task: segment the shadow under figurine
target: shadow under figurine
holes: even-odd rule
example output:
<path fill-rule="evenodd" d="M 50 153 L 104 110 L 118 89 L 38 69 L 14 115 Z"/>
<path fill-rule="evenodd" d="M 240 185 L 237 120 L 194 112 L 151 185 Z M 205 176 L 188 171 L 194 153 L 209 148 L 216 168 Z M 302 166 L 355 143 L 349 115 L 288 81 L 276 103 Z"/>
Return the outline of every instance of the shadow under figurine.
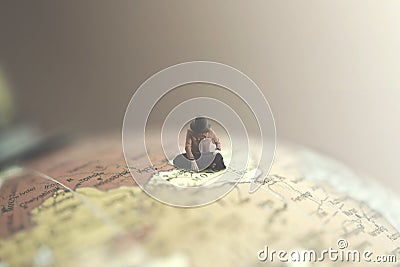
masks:
<path fill-rule="evenodd" d="M 185 148 L 186 153 L 181 154 L 175 157 L 173 161 L 174 166 L 185 170 L 198 172 L 206 169 L 210 169 L 214 171 L 218 171 L 226 169 L 221 152 L 221 143 L 213 130 L 212 130 L 207 118 L 203 117 L 197 117 L 191 122 L 190 127 L 187 131 L 186 135 Z"/>

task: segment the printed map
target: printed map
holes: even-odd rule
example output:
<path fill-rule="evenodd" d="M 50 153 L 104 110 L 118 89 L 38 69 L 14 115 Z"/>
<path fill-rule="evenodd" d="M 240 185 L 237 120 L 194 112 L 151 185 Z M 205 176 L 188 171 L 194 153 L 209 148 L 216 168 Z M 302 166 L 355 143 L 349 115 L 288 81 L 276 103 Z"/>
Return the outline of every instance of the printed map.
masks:
<path fill-rule="evenodd" d="M 249 180 L 245 178 L 227 195 L 214 203 L 198 208 L 176 208 L 161 203 L 151 198 L 136 185 L 125 163 L 119 137 L 110 135 L 78 141 L 67 147 L 43 156 L 22 166 L 16 166 L 0 173 L 0 266 L 202 266 L 354 266 L 400 266 L 399 202 L 397 196 L 366 182 L 332 161 L 303 148 L 278 145 L 277 156 L 269 175 L 259 190 L 249 195 Z M 396 255 L 398 263 L 307 262 L 262 262 L 257 259 L 258 252 L 266 247 L 277 250 L 310 250 L 320 251 L 331 247 L 337 249 L 337 239 L 345 239 L 348 243 L 348 249 L 369 250 L 375 255 Z M 160 182 L 192 185 L 210 182 L 221 173 L 206 173 L 194 174 L 182 172 L 165 163 L 144 168 L 130 168 L 133 173 L 148 174 L 149 183 L 156 184 Z"/>

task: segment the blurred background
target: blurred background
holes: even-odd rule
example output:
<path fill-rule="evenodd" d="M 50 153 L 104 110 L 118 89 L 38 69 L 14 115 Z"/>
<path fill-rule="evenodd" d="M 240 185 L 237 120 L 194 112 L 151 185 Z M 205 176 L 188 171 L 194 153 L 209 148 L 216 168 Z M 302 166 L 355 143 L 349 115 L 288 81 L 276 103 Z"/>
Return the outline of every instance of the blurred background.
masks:
<path fill-rule="evenodd" d="M 244 72 L 256 82 L 268 99 L 275 117 L 279 143 L 287 141 L 304 145 L 340 160 L 359 172 L 372 175 L 399 193 L 400 125 L 399 120 L 400 108 L 398 101 L 400 97 L 400 1 L 394 1 L 252 1 L 230 2 L 198 1 L 2 1 L 0 5 L 0 119 L 3 129 L 19 118 L 32 122 L 44 133 L 67 129 L 85 132 L 120 131 L 125 109 L 136 88 L 151 75 L 164 68 L 184 61 L 207 60 L 228 64 Z"/>

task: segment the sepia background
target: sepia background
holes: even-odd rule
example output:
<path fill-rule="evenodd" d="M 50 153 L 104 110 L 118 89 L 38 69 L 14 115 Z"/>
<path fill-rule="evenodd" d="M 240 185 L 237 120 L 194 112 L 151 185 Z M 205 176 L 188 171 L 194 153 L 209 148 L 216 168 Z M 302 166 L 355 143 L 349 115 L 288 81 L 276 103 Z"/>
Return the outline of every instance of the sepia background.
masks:
<path fill-rule="evenodd" d="M 44 133 L 60 129 L 72 129 L 84 132 L 120 131 L 124 112 L 130 98 L 138 86 L 151 75 L 164 68 L 184 61 L 205 60 L 221 62 L 241 70 L 255 81 L 267 97 L 275 117 L 278 139 L 278 143 L 287 141 L 304 145 L 340 160 L 359 172 L 375 176 L 399 193 L 400 127 L 399 119 L 400 77 L 400 1 L 243 1 L 229 2 L 218 1 L 93 1 L 2 1 L 0 5 L 0 67 L 13 93 L 16 110 L 13 116 L 7 105 L 7 94 L 2 93 L 2 113 L 34 122 Z"/>

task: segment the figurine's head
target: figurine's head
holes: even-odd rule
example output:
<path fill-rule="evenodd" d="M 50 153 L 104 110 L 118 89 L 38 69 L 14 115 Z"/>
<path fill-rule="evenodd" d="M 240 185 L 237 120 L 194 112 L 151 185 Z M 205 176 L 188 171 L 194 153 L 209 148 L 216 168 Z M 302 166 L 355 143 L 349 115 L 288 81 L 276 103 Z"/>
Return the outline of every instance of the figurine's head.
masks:
<path fill-rule="evenodd" d="M 191 122 L 190 127 L 195 133 L 200 133 L 198 134 L 204 133 L 209 131 L 211 126 L 207 118 L 203 117 L 197 117 Z"/>

